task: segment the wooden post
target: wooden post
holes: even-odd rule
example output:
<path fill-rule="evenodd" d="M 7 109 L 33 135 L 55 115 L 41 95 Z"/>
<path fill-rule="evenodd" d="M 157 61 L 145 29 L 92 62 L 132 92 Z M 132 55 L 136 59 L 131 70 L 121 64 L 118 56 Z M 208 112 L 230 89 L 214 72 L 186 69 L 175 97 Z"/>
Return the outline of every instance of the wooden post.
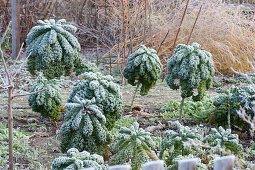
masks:
<path fill-rule="evenodd" d="M 196 166 L 197 158 L 193 158 L 193 159 L 184 160 L 178 161 L 178 170 L 196 170 Z"/>
<path fill-rule="evenodd" d="M 109 170 L 129 170 L 132 168 L 128 165 L 116 165 L 115 166 L 111 166 L 110 165 Z"/>
<path fill-rule="evenodd" d="M 160 160 L 156 161 L 151 161 L 144 164 L 143 165 L 143 170 L 164 170 L 165 169 L 164 166 L 164 161 Z"/>
<path fill-rule="evenodd" d="M 214 170 L 233 170 L 233 168 L 235 157 L 234 155 L 229 155 L 231 156 L 226 156 L 218 158 L 217 158 L 213 161 L 215 162 L 214 165 Z"/>
<path fill-rule="evenodd" d="M 19 52 L 20 46 L 20 0 L 11 0 L 12 17 L 12 59 L 16 59 Z"/>

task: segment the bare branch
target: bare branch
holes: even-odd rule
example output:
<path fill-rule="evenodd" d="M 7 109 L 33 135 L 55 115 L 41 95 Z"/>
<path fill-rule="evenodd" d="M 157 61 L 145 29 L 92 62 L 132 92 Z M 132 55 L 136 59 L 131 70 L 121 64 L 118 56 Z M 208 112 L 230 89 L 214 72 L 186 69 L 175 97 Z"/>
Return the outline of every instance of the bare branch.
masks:
<path fill-rule="evenodd" d="M 23 62 L 20 66 L 21 67 L 17 70 L 13 76 L 13 80 L 15 78 L 18 72 L 20 72 L 23 66 L 26 62 L 29 57 L 30 57 L 31 53 L 28 55 L 28 56 Z"/>
<path fill-rule="evenodd" d="M 12 82 L 11 77 L 7 68 L 3 53 L 3 52 L 0 47 L 0 53 L 1 57 L 4 67 L 6 74 L 8 78 L 9 83 L 7 84 L 12 85 Z"/>
<path fill-rule="evenodd" d="M 35 92 L 24 94 L 18 94 L 12 96 L 14 97 L 12 98 L 25 96 L 32 95 L 45 91 L 47 89 L 43 89 Z"/>
<path fill-rule="evenodd" d="M 23 42 L 20 49 L 17 57 L 13 65 L 15 67 L 18 60 L 21 54 L 22 48 L 23 50 L 24 43 L 25 42 Z"/>
<path fill-rule="evenodd" d="M 11 24 L 11 21 L 10 21 L 3 35 L 0 43 L 0 48 L 8 32 L 9 28 Z"/>

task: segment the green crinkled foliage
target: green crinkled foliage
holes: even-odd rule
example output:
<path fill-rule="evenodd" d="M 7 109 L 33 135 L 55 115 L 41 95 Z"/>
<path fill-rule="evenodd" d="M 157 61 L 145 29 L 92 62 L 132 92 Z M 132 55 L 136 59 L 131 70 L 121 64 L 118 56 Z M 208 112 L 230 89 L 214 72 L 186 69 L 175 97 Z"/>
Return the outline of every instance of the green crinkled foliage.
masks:
<path fill-rule="evenodd" d="M 38 77 L 36 83 L 31 87 L 30 91 L 31 93 L 36 92 L 41 90 L 45 90 L 44 91 L 31 95 L 30 95 L 28 100 L 29 106 L 31 106 L 33 111 L 41 113 L 42 116 L 47 117 L 48 117 L 54 120 L 58 120 L 60 116 L 60 106 L 62 101 L 60 91 L 56 84 L 54 80 L 49 80 L 49 81 L 41 77 Z"/>
<path fill-rule="evenodd" d="M 176 126 L 176 131 L 170 130 L 165 131 L 165 136 L 167 137 L 163 139 L 161 144 L 161 148 L 159 156 L 160 160 L 161 159 L 165 159 L 166 165 L 170 165 L 173 164 L 173 160 L 178 156 L 181 155 L 183 156 L 191 154 L 191 152 L 190 148 L 185 148 L 183 144 L 183 142 L 186 142 L 190 140 L 191 139 L 200 139 L 201 137 L 201 135 L 199 134 L 197 129 L 192 129 L 187 126 L 184 126 L 182 125 L 177 121 L 172 124 Z M 167 156 L 164 158 L 165 152 L 166 151 L 168 151 L 169 152 Z M 171 150 L 171 147 L 173 147 L 173 150 Z"/>
<path fill-rule="evenodd" d="M 184 98 L 192 96 L 194 101 L 201 101 L 205 95 L 205 91 L 209 89 L 212 83 L 212 77 L 214 73 L 214 64 L 210 53 L 204 50 L 199 49 L 200 45 L 197 43 L 193 43 L 191 46 L 182 44 L 177 45 L 174 54 L 168 61 L 168 69 L 166 77 L 166 81 L 168 85 L 171 89 L 178 90 L 181 86 L 181 94 L 182 98 Z M 198 93 L 195 97 L 194 95 L 194 90 L 197 89 Z"/>
<path fill-rule="evenodd" d="M 162 69 L 162 65 L 157 55 L 157 52 L 153 49 L 148 48 L 143 45 L 137 50 L 128 57 L 128 61 L 126 66 L 123 71 L 123 72 L 124 77 L 128 80 L 128 83 L 132 85 L 136 85 L 137 83 L 141 83 L 142 87 L 141 88 L 140 94 L 143 95 L 147 95 L 150 89 L 155 85 L 157 81 L 160 77 L 160 74 Z"/>
<path fill-rule="evenodd" d="M 97 170 L 107 170 L 108 168 L 105 164 L 104 166 L 104 161 L 102 156 L 95 154 L 90 154 L 89 152 L 85 151 L 79 152 L 78 149 L 74 148 L 70 148 L 67 152 L 67 156 L 62 156 L 55 159 L 54 160 L 51 167 L 51 170 L 78 170 L 84 168 L 94 167 Z"/>
<path fill-rule="evenodd" d="M 119 85 L 113 82 L 113 78 L 110 76 L 104 76 L 100 73 L 87 72 L 81 75 L 83 76 L 84 80 L 80 80 L 75 83 L 73 87 L 73 90 L 69 97 L 68 102 L 72 103 L 74 101 L 74 97 L 76 96 L 81 99 L 85 99 L 90 100 L 95 97 L 96 103 L 96 104 L 102 111 L 106 118 L 106 123 L 105 125 L 108 130 L 111 130 L 114 126 L 115 121 L 119 119 L 121 115 L 123 110 L 122 107 L 122 96 Z"/>
<path fill-rule="evenodd" d="M 27 159 L 26 153 L 28 155 L 27 150 L 29 147 L 29 145 L 28 136 L 24 135 L 26 134 L 24 133 L 18 129 L 13 129 L 13 152 L 16 158 L 20 158 Z M 4 167 L 4 165 L 8 164 L 8 159 L 9 155 L 8 150 L 9 150 L 8 143 L 9 140 L 8 129 L 5 125 L 0 122 L 0 161 L 0 167 Z"/>
<path fill-rule="evenodd" d="M 60 132 L 62 137 L 61 146 L 62 151 L 65 152 L 69 149 L 74 147 L 81 151 L 86 150 L 91 153 L 100 152 L 102 145 L 106 142 L 107 138 L 108 132 L 105 126 L 106 120 L 105 116 L 100 109 L 96 104 L 95 97 L 91 100 L 83 99 L 79 99 L 78 97 L 74 97 L 72 103 L 68 103 L 64 106 L 67 111 L 65 116 L 64 123 L 62 124 Z"/>
<path fill-rule="evenodd" d="M 215 107 L 213 104 L 214 101 L 216 97 L 214 96 L 205 95 L 205 96 L 202 101 L 199 101 L 195 102 L 191 99 L 189 98 L 186 100 L 184 104 L 183 109 L 184 116 L 189 118 L 197 122 L 208 123 L 210 115 L 215 109 Z M 162 114 L 164 119 L 167 119 L 178 118 L 180 109 L 181 101 L 175 100 L 170 100 L 165 106 L 160 109 L 162 110 L 160 110 Z"/>
<path fill-rule="evenodd" d="M 27 51 L 27 55 L 32 54 L 28 59 L 28 64 L 27 62 L 29 72 L 33 75 L 35 75 L 37 71 L 42 71 L 44 75 L 47 79 L 52 79 L 56 77 L 60 77 L 62 75 L 70 75 L 72 69 L 78 69 L 84 67 L 84 64 L 82 64 L 81 59 L 79 52 L 81 48 L 77 38 L 72 35 L 69 31 L 75 32 L 77 30 L 74 26 L 66 24 L 66 21 L 63 19 L 56 22 L 52 19 L 48 20 L 39 20 L 38 25 L 33 27 L 28 34 L 26 39 Z"/>
<path fill-rule="evenodd" d="M 145 131 L 141 128 L 139 128 L 139 124 L 136 122 L 129 128 L 123 127 L 119 130 L 119 134 L 117 136 L 117 141 L 113 148 L 113 152 L 116 154 L 112 157 L 111 162 L 111 164 L 123 164 L 129 159 L 131 159 L 131 167 L 136 170 L 141 168 L 142 164 L 149 160 L 149 156 L 146 152 L 146 151 L 152 154 L 152 156 L 156 154 L 150 149 L 155 147 L 155 145 L 153 141 L 150 136 L 150 133 Z"/>
<path fill-rule="evenodd" d="M 211 146 L 217 146 L 224 147 L 232 152 L 236 154 L 241 154 L 242 152 L 242 145 L 240 144 L 239 143 L 238 135 L 236 134 L 231 134 L 231 129 L 224 130 L 220 125 L 219 130 L 212 128 L 210 134 L 206 135 L 204 139 L 204 142 L 208 142 Z"/>
<path fill-rule="evenodd" d="M 228 125 L 228 112 L 230 112 L 230 122 L 232 127 L 235 128 L 236 125 L 240 130 L 244 131 L 249 129 L 250 128 L 249 124 L 243 121 L 237 114 L 237 112 L 240 108 L 241 107 L 245 109 L 246 113 L 252 117 L 254 116 L 254 113 L 252 109 L 254 105 L 253 101 L 255 100 L 255 89 L 253 85 L 249 85 L 247 86 L 240 87 L 234 86 L 232 86 L 230 90 L 222 89 L 223 88 L 216 89 L 216 92 L 224 94 L 223 96 L 218 96 L 213 103 L 216 108 L 211 117 L 211 123 L 214 123 L 218 125 L 224 126 L 224 127 Z"/>

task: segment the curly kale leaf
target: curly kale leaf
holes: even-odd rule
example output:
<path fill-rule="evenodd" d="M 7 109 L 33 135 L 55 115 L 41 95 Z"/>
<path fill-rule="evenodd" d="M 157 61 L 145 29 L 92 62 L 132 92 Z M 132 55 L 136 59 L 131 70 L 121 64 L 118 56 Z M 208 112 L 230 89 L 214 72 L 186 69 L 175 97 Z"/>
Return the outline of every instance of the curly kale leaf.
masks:
<path fill-rule="evenodd" d="M 30 90 L 31 93 L 36 92 L 43 90 L 45 90 L 44 91 L 31 95 L 30 95 L 28 100 L 29 106 L 31 106 L 33 111 L 41 113 L 43 117 L 48 117 L 54 120 L 58 120 L 60 115 L 61 96 L 59 88 L 56 85 L 55 81 L 53 80 L 48 81 L 48 80 L 41 78 L 43 77 L 38 77 L 36 84 L 33 85 Z"/>
<path fill-rule="evenodd" d="M 151 152 L 151 148 L 156 147 L 153 145 L 155 145 L 153 141 L 150 136 L 150 132 L 146 132 L 141 128 L 139 128 L 139 125 L 136 121 L 130 128 L 122 127 L 119 131 L 119 133 L 117 137 L 117 141 L 113 148 L 113 152 L 116 153 L 112 158 L 111 161 L 112 164 L 122 164 L 126 162 L 126 160 L 131 159 L 131 165 L 132 169 L 140 169 L 142 164 L 149 160 L 150 157 L 152 159 L 156 157 L 152 151 Z"/>
<path fill-rule="evenodd" d="M 86 150 L 90 152 L 96 152 L 95 147 L 99 148 L 106 140 L 107 131 L 105 127 L 106 119 L 102 112 L 95 103 L 95 97 L 91 100 L 85 100 L 78 98 L 76 95 L 73 103 L 67 103 L 64 108 L 67 109 L 67 113 L 66 113 L 64 122 L 61 128 L 61 132 L 62 138 L 61 147 L 63 152 L 67 151 L 70 148 L 74 147 L 81 151 Z"/>
<path fill-rule="evenodd" d="M 210 53 L 204 50 L 199 49 L 200 45 L 196 43 L 193 43 L 192 46 L 188 45 L 181 44 L 177 45 L 174 54 L 168 61 L 168 69 L 166 77 L 166 81 L 168 85 L 171 89 L 178 90 L 181 86 L 181 94 L 182 98 L 190 97 L 193 96 L 193 101 L 201 101 L 205 95 L 205 91 L 209 89 L 211 85 L 212 81 L 212 77 L 214 73 L 214 66 L 213 61 Z M 194 96 L 194 91 L 196 88 L 198 91 L 198 95 Z"/>
<path fill-rule="evenodd" d="M 162 65 L 157 55 L 157 52 L 153 49 L 148 48 L 143 45 L 137 50 L 128 57 L 128 61 L 126 67 L 124 68 L 123 73 L 124 77 L 128 80 L 128 83 L 132 85 L 136 85 L 138 81 L 140 83 L 142 84 L 140 94 L 143 95 L 147 95 L 150 89 L 155 85 L 157 81 L 160 77 L 160 74 L 162 69 Z"/>
<path fill-rule="evenodd" d="M 28 69 L 31 74 L 35 75 L 37 71 L 42 71 L 44 75 L 47 79 L 52 79 L 56 77 L 60 77 L 62 75 L 70 75 L 72 69 L 78 69 L 85 66 L 80 62 L 81 58 L 79 52 L 81 48 L 77 38 L 72 35 L 69 31 L 75 32 L 77 28 L 71 25 L 65 24 L 66 20 L 60 20 L 56 22 L 53 18 L 49 20 L 38 20 L 38 25 L 33 27 L 28 34 L 26 39 L 27 49 L 27 55 L 31 54 L 28 60 Z"/>
<path fill-rule="evenodd" d="M 67 156 L 62 156 L 55 159 L 53 161 L 51 168 L 51 170 L 70 170 L 68 169 L 74 170 L 78 170 L 84 168 L 94 167 L 97 170 L 105 170 L 109 168 L 105 165 L 104 166 L 104 161 L 102 156 L 95 154 L 90 154 L 89 152 L 85 151 L 79 152 L 78 149 L 74 148 L 70 148 L 67 152 Z"/>

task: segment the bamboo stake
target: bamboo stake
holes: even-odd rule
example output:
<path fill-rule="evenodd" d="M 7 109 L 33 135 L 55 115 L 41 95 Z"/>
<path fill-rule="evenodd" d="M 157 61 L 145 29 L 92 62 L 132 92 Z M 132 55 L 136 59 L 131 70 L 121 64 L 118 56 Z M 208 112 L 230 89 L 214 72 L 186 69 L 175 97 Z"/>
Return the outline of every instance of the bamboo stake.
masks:
<path fill-rule="evenodd" d="M 174 42 L 170 56 L 170 58 L 173 54 L 176 44 L 180 30 L 185 16 L 186 14 L 189 2 L 189 0 L 187 0 L 187 4 L 186 4 L 185 8 L 181 21 L 178 29 L 177 32 Z M 164 81 L 166 74 L 167 68 L 167 64 L 164 70 L 163 68 L 163 76 L 162 81 Z"/>
<path fill-rule="evenodd" d="M 202 9 L 202 4 L 201 6 L 198 13 L 194 23 L 191 31 L 187 41 L 186 44 L 188 45 L 189 42 L 191 37 L 196 24 Z"/>

